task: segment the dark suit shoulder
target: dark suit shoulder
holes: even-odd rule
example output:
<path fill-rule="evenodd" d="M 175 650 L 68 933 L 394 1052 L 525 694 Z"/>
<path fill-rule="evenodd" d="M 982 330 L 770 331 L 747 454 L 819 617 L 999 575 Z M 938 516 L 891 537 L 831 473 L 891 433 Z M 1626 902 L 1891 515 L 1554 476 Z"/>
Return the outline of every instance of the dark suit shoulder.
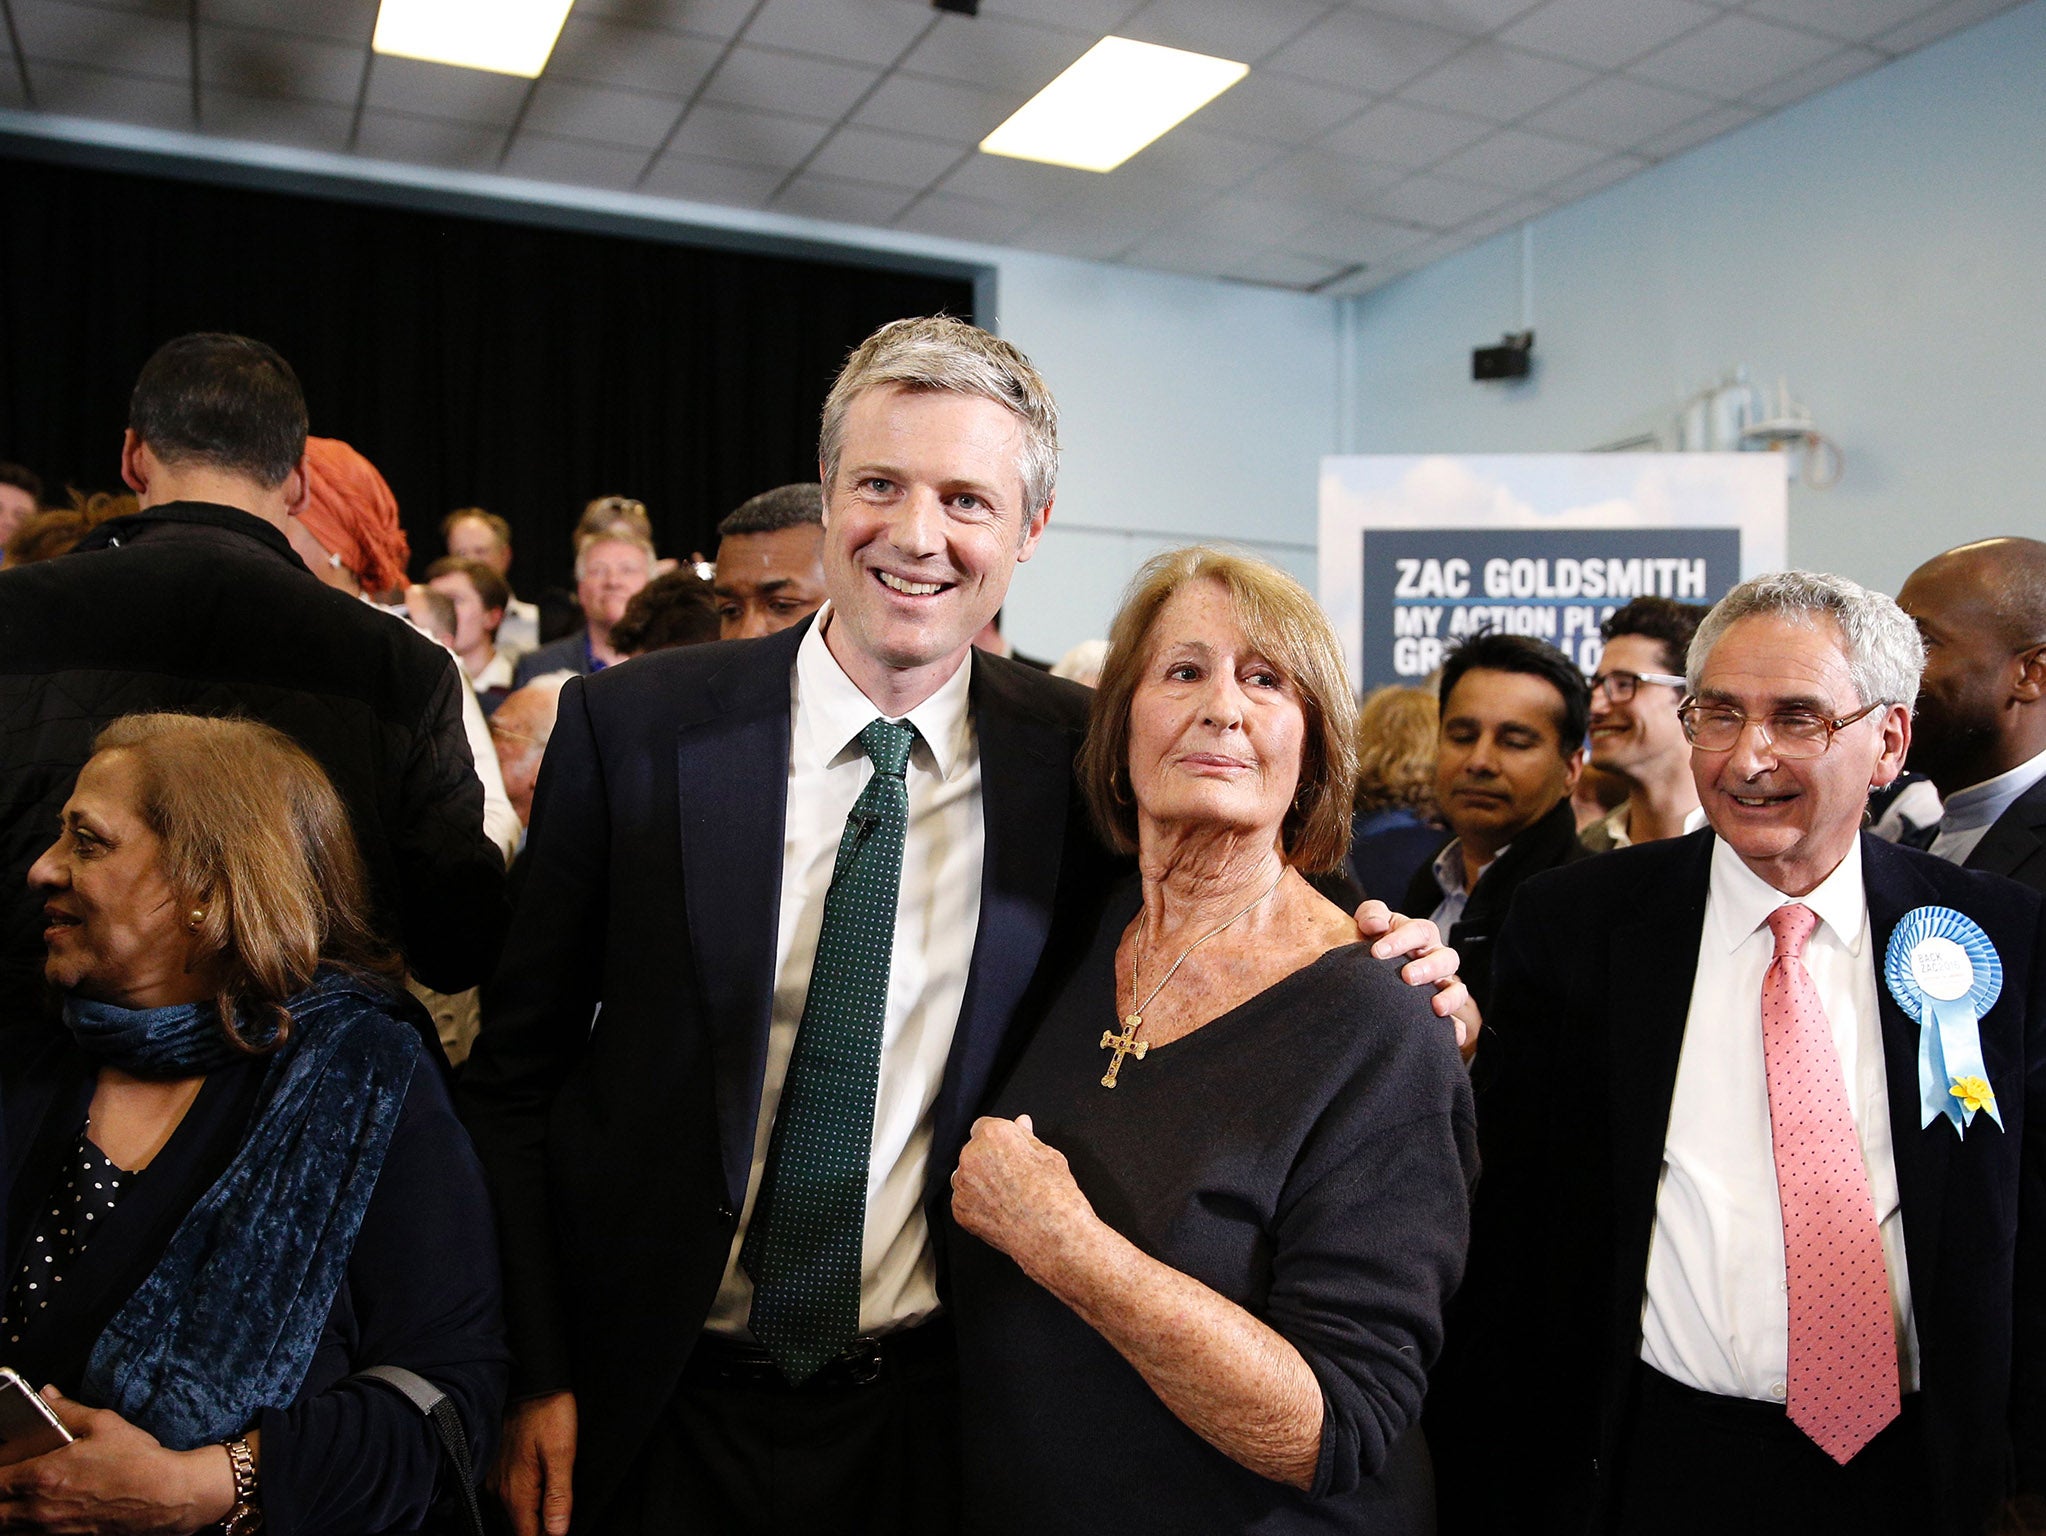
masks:
<path fill-rule="evenodd" d="M 975 708 L 996 707 L 1027 715 L 1064 730 L 1084 732 L 1095 691 L 1012 659 L 977 650 L 972 658 Z"/>
<path fill-rule="evenodd" d="M 1961 866 L 1930 853 L 1895 844 L 1865 833 L 1862 837 L 1865 877 L 1872 887 L 1881 881 L 1902 892 L 1919 891 L 1913 900 L 1942 903 L 1986 923 L 1991 915 L 2001 919 L 2035 923 L 2045 896 L 2029 885 L 2006 876 Z"/>
<path fill-rule="evenodd" d="M 1709 868 L 1713 835 L 1707 828 L 1681 837 L 1644 843 L 1578 858 L 1531 876 L 1517 894 L 1517 906 L 1556 908 L 1593 906 L 1622 908 L 1665 901 L 1676 882 Z"/>

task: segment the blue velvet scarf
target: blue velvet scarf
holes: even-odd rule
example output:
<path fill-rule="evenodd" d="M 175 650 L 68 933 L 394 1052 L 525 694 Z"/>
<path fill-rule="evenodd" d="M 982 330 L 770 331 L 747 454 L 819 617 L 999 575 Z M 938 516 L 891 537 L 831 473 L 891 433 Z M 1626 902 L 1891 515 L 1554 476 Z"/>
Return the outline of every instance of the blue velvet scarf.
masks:
<path fill-rule="evenodd" d="M 180 1451 L 224 1440 L 248 1429 L 260 1408 L 289 1406 L 304 1381 L 345 1271 L 422 1051 L 419 1036 L 365 983 L 325 970 L 289 1007 L 293 1023 L 287 1042 L 268 1059 L 248 1131 L 227 1168 L 185 1215 L 152 1271 L 108 1323 L 90 1353 L 80 1391 L 86 1401 L 112 1409 Z M 155 1063 L 150 1076 L 207 1070 L 207 1034 L 234 1058 L 216 1023 L 174 1008 L 119 1015 L 103 1005 L 74 1006 L 66 1015 L 83 1047 L 128 1070 Z"/>

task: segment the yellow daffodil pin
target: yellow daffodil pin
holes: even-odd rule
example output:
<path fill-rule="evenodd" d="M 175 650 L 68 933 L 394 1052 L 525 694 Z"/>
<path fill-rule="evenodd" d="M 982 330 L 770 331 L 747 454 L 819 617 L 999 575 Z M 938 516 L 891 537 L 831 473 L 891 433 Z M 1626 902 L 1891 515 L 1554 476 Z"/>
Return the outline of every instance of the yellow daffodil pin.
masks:
<path fill-rule="evenodd" d="M 1955 1079 L 1950 1091 L 1952 1096 L 1961 1100 L 1965 1110 L 1971 1114 L 1993 1105 L 1995 1096 L 1986 1080 L 1977 1076 L 1963 1076 Z"/>

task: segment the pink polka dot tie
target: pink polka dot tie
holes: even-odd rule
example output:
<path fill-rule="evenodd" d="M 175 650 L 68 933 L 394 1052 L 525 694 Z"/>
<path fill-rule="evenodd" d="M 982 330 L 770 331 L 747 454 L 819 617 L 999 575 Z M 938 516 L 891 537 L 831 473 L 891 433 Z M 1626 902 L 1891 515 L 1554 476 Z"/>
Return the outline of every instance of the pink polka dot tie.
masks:
<path fill-rule="evenodd" d="M 1844 1464 L 1899 1413 L 1897 1352 L 1885 1263 L 1867 1172 L 1855 1132 L 1843 1072 L 1818 993 L 1801 955 L 1819 918 L 1808 906 L 1780 906 L 1768 919 L 1776 950 L 1762 982 L 1761 1011 L 1773 1147 L 1784 1227 L 1789 1321 L 1787 1400 L 1789 1418 L 1836 1462 Z"/>

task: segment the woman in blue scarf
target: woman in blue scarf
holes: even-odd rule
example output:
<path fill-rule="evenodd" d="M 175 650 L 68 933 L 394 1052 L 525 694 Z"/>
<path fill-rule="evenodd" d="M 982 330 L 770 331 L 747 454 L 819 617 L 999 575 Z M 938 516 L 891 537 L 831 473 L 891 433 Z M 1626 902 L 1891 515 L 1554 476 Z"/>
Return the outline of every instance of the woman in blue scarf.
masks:
<path fill-rule="evenodd" d="M 367 927 L 364 871 L 339 799 L 315 762 L 279 731 L 258 724 L 162 714 L 130 716 L 106 728 L 63 811 L 58 839 L 30 871 L 46 917 L 46 978 L 62 996 L 66 1030 L 8 1051 L 4 1069 L 7 1276 L 0 1359 L 39 1386 L 77 1440 L 0 1472 L 0 1526 L 51 1531 L 361 1533 L 417 1530 L 443 1473 L 432 1425 L 396 1390 L 354 1374 L 379 1365 L 405 1367 L 448 1393 L 480 1455 L 500 1408 L 506 1377 L 493 1231 L 480 1171 L 451 1109 L 436 1057 L 408 1016 L 396 955 Z"/>

